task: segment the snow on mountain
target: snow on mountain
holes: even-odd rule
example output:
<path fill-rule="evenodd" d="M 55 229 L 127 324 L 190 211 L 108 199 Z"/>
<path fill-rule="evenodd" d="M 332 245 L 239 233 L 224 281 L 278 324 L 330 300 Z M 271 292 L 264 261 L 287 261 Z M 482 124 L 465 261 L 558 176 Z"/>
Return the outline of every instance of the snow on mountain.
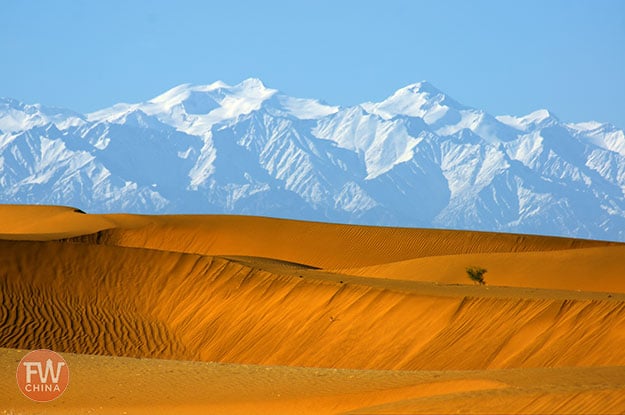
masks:
<path fill-rule="evenodd" d="M 483 111 L 462 105 L 439 90 L 429 83 L 424 81 L 400 89 L 387 99 L 379 103 L 366 103 L 361 105 L 370 113 L 376 114 L 386 119 L 391 119 L 397 117 L 412 117 L 421 118 L 429 127 L 432 131 L 444 136 L 452 135 L 464 129 L 469 129 L 491 143 L 503 140 L 507 141 L 515 136 L 515 132 L 511 131 L 508 125 L 501 122 Z"/>
<path fill-rule="evenodd" d="M 289 115 L 296 118 L 304 120 L 311 119 L 319 119 L 337 112 L 339 108 L 335 106 L 331 106 L 323 104 L 316 100 L 309 99 L 295 98 L 280 94 L 275 96 L 275 101 L 271 102 L 275 115 Z"/>
<path fill-rule="evenodd" d="M 533 233 L 625 240 L 625 134 L 613 125 L 593 122 L 565 124 L 545 109 L 523 116 L 498 116 L 461 104 L 426 81 L 403 87 L 381 102 L 347 107 L 330 106 L 316 100 L 290 97 L 264 85 L 259 79 L 249 79 L 232 86 L 219 81 L 209 85 L 180 85 L 146 102 L 131 104 L 119 104 L 84 116 L 71 111 L 25 104 L 9 99 L 0 99 L 0 200 L 5 203 L 44 203 L 73 205 L 92 212 L 185 213 L 237 213 L 380 225 L 425 226 Z"/>
<path fill-rule="evenodd" d="M 409 121 L 397 119 L 387 120 L 375 114 L 368 113 L 361 106 L 344 109 L 320 120 L 312 132 L 316 137 L 332 141 L 340 147 L 353 151 L 362 156 L 367 172 L 366 179 L 372 179 L 390 170 L 396 165 L 410 160 L 413 156 L 412 150 L 422 137 L 413 129 L 409 134 L 408 127 Z"/>
<path fill-rule="evenodd" d="M 541 109 L 522 117 L 516 117 L 507 115 L 495 117 L 497 120 L 511 127 L 524 132 L 552 125 L 558 124 L 559 120 L 547 110 Z"/>
<path fill-rule="evenodd" d="M 260 110 L 265 105 L 270 105 L 274 110 L 276 115 L 290 115 L 299 119 L 316 119 L 337 111 L 337 107 L 326 106 L 315 100 L 294 98 L 279 94 L 277 90 L 268 88 L 259 79 L 251 78 L 233 86 L 218 81 L 212 84 L 195 86 L 187 84 L 178 86 L 146 102 L 137 104 L 119 104 L 109 108 L 92 113 L 87 116 L 90 121 L 122 122 L 125 114 L 138 110 L 184 132 L 200 136 L 207 134 L 214 125 Z"/>
<path fill-rule="evenodd" d="M 46 107 L 39 104 L 31 105 L 24 104 L 16 100 L 8 98 L 0 98 L 0 132 L 12 132 L 25 130 L 34 127 L 54 123 L 61 128 L 66 128 L 73 125 L 81 125 L 84 121 L 84 116 L 68 110 L 50 107 Z"/>
<path fill-rule="evenodd" d="M 216 124 L 258 110 L 263 102 L 275 94 L 276 90 L 266 88 L 259 79 L 248 79 L 235 86 L 231 86 L 219 81 L 209 85 L 194 86 L 186 84 L 175 87 L 164 93 L 146 102 L 137 104 L 119 104 L 107 109 L 88 114 L 88 120 L 93 121 L 99 121 L 118 122 L 123 119 L 124 115 L 138 110 L 180 130 L 191 134 L 202 135 L 210 131 L 211 127 Z"/>
<path fill-rule="evenodd" d="M 376 114 L 386 119 L 392 118 L 396 116 L 406 116 L 422 118 L 427 124 L 432 125 L 438 123 L 458 121 L 457 115 L 459 110 L 466 108 L 455 101 L 426 81 L 423 81 L 418 83 L 412 84 L 400 89 L 387 99 L 379 103 L 373 103 L 369 102 L 361 105 L 369 112 Z"/>
<path fill-rule="evenodd" d="M 604 149 L 618 153 L 623 156 L 625 156 L 625 134 L 623 130 L 616 129 L 615 125 L 592 122 L 590 123 L 568 124 L 568 127 L 574 131 L 574 135 L 586 141 Z"/>

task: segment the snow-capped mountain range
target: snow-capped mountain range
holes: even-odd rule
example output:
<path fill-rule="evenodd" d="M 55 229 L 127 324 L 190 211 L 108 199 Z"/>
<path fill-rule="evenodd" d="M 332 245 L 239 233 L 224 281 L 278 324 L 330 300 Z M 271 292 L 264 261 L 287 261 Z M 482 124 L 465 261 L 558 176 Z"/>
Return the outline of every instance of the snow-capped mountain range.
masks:
<path fill-rule="evenodd" d="M 232 87 L 222 82 L 199 86 L 181 85 L 143 103 L 121 104 L 85 115 L 69 110 L 22 103 L 12 99 L 0 99 L 0 203 L 67 204 L 92 212 L 175 213 L 234 213 L 362 224 L 452 228 L 560 235 L 625 241 L 625 134 L 613 125 L 593 122 L 566 124 L 545 109 L 523 116 L 496 116 L 459 103 L 426 81 L 403 87 L 382 102 L 369 102 L 351 107 L 331 106 L 316 100 L 289 97 L 253 78 Z"/>

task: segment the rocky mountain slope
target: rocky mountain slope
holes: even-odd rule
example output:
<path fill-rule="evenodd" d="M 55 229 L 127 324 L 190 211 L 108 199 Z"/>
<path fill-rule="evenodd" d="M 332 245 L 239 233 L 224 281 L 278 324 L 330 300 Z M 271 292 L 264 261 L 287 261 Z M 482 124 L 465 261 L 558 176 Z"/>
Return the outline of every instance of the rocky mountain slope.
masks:
<path fill-rule="evenodd" d="M 331 106 L 315 100 L 289 97 L 253 78 L 232 87 L 221 82 L 201 86 L 181 85 L 141 104 L 121 104 L 86 115 L 67 110 L 26 104 L 10 99 L 0 99 L 0 202 L 72 205 L 91 212 L 175 213 L 232 213 L 363 224 L 452 228 L 560 235 L 625 241 L 625 134 L 614 125 L 592 122 L 565 124 L 546 109 L 522 117 L 496 116 L 459 103 L 426 81 L 406 86 L 383 101 L 350 107 Z"/>

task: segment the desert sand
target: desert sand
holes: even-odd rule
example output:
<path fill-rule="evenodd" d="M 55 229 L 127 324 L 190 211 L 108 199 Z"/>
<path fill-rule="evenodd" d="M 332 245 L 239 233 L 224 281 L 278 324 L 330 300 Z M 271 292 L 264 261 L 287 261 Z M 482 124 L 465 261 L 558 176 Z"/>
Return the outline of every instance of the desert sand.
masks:
<path fill-rule="evenodd" d="M 5 413 L 369 413 L 381 414 L 516 413 L 625 413 L 625 244 L 553 237 L 458 231 L 350 226 L 242 216 L 193 216 L 90 215 L 70 207 L 0 206 L 0 283 L 2 299 L 0 311 L 0 404 Z M 29 350 L 47 348 L 62 353 L 70 368 L 70 388 L 58 399 L 49 403 L 35 403 L 22 396 L 15 383 L 16 364 Z M 473 285 L 464 272 L 467 266 L 486 267 L 486 286 Z"/>

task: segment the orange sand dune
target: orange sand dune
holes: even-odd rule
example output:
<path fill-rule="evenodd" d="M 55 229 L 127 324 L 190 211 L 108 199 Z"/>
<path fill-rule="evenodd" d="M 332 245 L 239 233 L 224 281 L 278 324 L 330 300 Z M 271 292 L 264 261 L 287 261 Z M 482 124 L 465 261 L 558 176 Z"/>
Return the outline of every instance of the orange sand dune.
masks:
<path fill-rule="evenodd" d="M 344 283 L 315 277 L 309 273 L 304 277 L 274 274 L 220 258 L 133 248 L 57 242 L 1 241 L 0 258 L 5 274 L 2 303 L 4 347 L 24 348 L 46 347 L 70 352 L 260 364 L 375 369 L 476 369 L 513 367 L 625 365 L 625 347 L 603 353 L 625 339 L 625 306 L 622 296 L 602 299 L 518 298 L 467 296 L 452 286 L 439 286 L 434 293 L 421 294 L 418 286 L 405 285 L 401 290 L 385 289 L 361 283 Z"/>
<path fill-rule="evenodd" d="M 246 216 L 200 215 L 149 216 L 135 215 L 86 215 L 73 208 L 42 206 L 22 206 L 0 205 L 0 217 L 5 218 L 0 225 L 0 234 L 6 239 L 50 240 L 55 235 L 58 240 L 68 233 L 83 237 L 76 240 L 94 243 L 222 256 L 246 256 L 277 259 L 322 268 L 354 268 L 431 256 L 484 253 L 546 251 L 623 245 L 609 242 L 552 237 L 481 232 L 343 225 Z"/>
<path fill-rule="evenodd" d="M 205 385 L 198 388 L 222 397 L 210 401 L 192 394 L 170 399 L 191 414 L 211 410 L 218 413 L 300 413 L 304 404 L 325 413 L 442 413 L 458 407 L 490 414 L 502 409 L 520 413 L 554 411 L 565 413 L 619 412 L 625 408 L 621 369 L 625 367 L 625 276 L 624 244 L 549 237 L 434 230 L 365 227 L 234 216 L 171 216 L 87 215 L 71 208 L 4 206 L 0 208 L 0 347 L 16 349 L 49 348 L 60 352 L 107 356 L 172 359 L 172 366 L 164 361 L 122 361 L 153 377 L 153 392 L 136 391 L 136 413 L 155 412 L 146 406 L 150 396 L 164 408 L 162 386 L 166 366 L 184 378 L 194 376 L 185 370 L 209 370 L 209 378 L 219 381 L 219 370 L 200 362 L 220 362 L 252 383 L 251 396 L 236 396 Z M 463 269 L 473 264 L 488 268 L 487 286 L 472 286 Z M 87 412 L 75 402 L 88 403 L 88 398 L 67 396 L 76 412 Z M 280 385 L 280 396 L 269 396 L 264 384 Z M 95 360 L 94 364 L 121 365 L 117 360 Z M 79 367 L 90 367 L 83 357 L 76 357 Z M 104 381 L 103 390 L 121 392 Z M 344 376 L 356 376 L 357 384 L 346 382 Z M 245 392 L 245 381 L 231 389 Z M 316 372 L 328 380 L 317 383 Z M 615 406 L 600 406 L 608 398 Z M 11 395 L 10 402 L 24 403 Z"/>
<path fill-rule="evenodd" d="M 439 414 L 462 413 L 516 414 L 538 413 L 577 414 L 619 414 L 625 409 L 625 368 L 620 367 L 498 370 L 459 372 L 347 370 L 207 363 L 183 361 L 119 358 L 99 356 L 64 354 L 72 375 L 69 389 L 58 400 L 44 404 L 32 402 L 22 397 L 13 383 L 13 376 L 0 376 L 0 401 L 8 414 L 67 414 L 242 414 Z M 11 367 L 25 355 L 26 351 L 0 348 L 0 368 Z"/>
<path fill-rule="evenodd" d="M 88 215 L 77 209 L 69 207 L 57 206 L 17 205 L 0 205 L 0 239 L 50 240 L 92 233 L 115 226 L 115 224 L 102 215 Z"/>
<path fill-rule="evenodd" d="M 351 275 L 420 281 L 435 281 L 448 284 L 462 284 L 467 282 L 466 266 L 480 266 L 488 270 L 484 277 L 489 285 L 543 288 L 548 289 L 615 292 L 625 293 L 625 245 L 613 246 L 545 251 L 506 253 L 486 253 L 459 255 L 448 255 L 420 258 L 359 268 L 342 269 L 338 271 Z"/>
<path fill-rule="evenodd" d="M 266 218 L 235 216 L 194 216 L 190 215 L 170 216 L 105 215 L 106 220 L 117 222 L 117 226 L 81 240 L 115 245 L 223 256 L 234 255 L 271 258 L 327 269 L 332 268 L 359 267 L 430 256 L 477 253 L 541 251 L 609 246 L 615 243 L 562 238 L 463 231 L 373 227 L 330 224 Z"/>

